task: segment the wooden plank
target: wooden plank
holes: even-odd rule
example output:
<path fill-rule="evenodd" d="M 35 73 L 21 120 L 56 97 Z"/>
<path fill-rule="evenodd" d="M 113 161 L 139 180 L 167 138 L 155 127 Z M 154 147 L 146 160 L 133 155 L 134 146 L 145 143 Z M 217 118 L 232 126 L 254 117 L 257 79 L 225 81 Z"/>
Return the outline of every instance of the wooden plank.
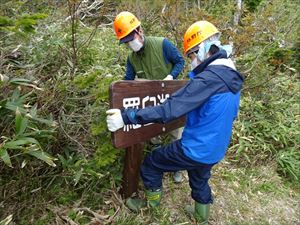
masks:
<path fill-rule="evenodd" d="M 140 167 L 142 160 L 144 144 L 140 143 L 127 148 L 126 147 L 125 161 L 123 171 L 123 176 L 122 183 L 121 194 L 124 198 L 128 198 L 129 197 L 138 190 L 139 176 Z"/>
<path fill-rule="evenodd" d="M 147 106 L 151 106 L 160 104 L 173 93 L 185 85 L 187 81 L 183 80 L 176 80 L 174 81 L 120 81 L 113 83 L 110 87 L 110 108 L 143 108 Z M 117 148 L 122 148 L 134 145 L 145 141 L 160 134 L 168 132 L 184 125 L 185 118 L 184 117 L 166 124 L 160 124 L 156 123 L 144 125 L 128 125 L 112 134 L 113 145 Z"/>

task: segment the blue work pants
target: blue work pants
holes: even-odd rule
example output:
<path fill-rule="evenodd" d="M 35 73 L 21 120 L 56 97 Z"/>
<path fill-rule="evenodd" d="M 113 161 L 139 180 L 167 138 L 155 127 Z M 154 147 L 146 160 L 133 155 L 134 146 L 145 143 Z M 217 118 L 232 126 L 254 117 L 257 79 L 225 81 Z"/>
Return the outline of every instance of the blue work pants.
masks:
<path fill-rule="evenodd" d="M 156 149 L 146 155 L 143 163 L 141 167 L 141 175 L 146 189 L 156 190 L 162 187 L 162 180 L 164 172 L 173 172 L 183 170 L 187 170 L 189 178 L 189 183 L 192 190 L 191 195 L 194 200 L 202 204 L 206 204 L 214 202 L 211 193 L 211 189 L 208 183 L 211 176 L 211 168 L 216 164 L 204 164 L 193 160 L 187 157 L 183 152 L 180 140 L 178 140 L 170 144 Z"/>

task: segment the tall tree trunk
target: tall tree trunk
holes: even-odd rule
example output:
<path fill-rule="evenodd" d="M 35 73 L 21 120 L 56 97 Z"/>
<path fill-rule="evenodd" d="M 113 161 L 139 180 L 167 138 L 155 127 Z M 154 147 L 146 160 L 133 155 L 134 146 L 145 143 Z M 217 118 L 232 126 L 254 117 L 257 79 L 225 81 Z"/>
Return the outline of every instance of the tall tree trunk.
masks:
<path fill-rule="evenodd" d="M 197 0 L 197 7 L 199 10 L 201 6 L 200 1 L 201 0 Z"/>
<path fill-rule="evenodd" d="M 236 26 L 239 24 L 241 16 L 242 10 L 242 0 L 236 0 L 236 9 L 233 20 L 233 25 Z"/>

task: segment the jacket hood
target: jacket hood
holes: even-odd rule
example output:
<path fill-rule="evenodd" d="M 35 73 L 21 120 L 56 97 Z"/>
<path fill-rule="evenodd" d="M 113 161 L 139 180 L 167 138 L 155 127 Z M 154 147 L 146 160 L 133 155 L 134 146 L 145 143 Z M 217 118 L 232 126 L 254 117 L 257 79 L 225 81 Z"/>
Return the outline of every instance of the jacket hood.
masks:
<path fill-rule="evenodd" d="M 204 71 L 205 68 L 211 63 L 217 59 L 227 58 L 227 52 L 225 50 L 221 50 L 218 52 L 206 59 L 195 68 L 192 70 L 194 74 L 198 74 Z"/>

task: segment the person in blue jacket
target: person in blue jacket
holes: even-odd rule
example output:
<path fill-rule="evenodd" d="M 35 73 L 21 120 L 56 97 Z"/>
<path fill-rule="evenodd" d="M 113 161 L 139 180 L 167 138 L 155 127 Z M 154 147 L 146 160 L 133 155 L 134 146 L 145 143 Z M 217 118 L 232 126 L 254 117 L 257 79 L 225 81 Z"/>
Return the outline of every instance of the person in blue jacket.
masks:
<path fill-rule="evenodd" d="M 231 47 L 222 45 L 219 40 L 220 33 L 214 25 L 206 21 L 198 21 L 190 26 L 184 36 L 184 53 L 190 58 L 192 70 L 189 74 L 190 80 L 186 85 L 173 94 L 161 105 L 139 109 L 111 109 L 107 111 L 107 121 L 108 129 L 113 132 L 128 124 L 146 124 L 152 122 L 167 123 L 184 115 L 187 116 L 182 138 L 168 145 L 157 149 L 146 156 L 141 168 L 141 175 L 145 188 L 146 200 L 136 199 L 128 199 L 126 203 L 132 210 L 138 210 L 148 204 L 153 207 L 159 206 L 162 193 L 162 178 L 164 172 L 187 170 L 191 189 L 191 195 L 195 202 L 194 207 L 187 207 L 186 210 L 194 215 L 195 219 L 202 224 L 208 224 L 209 212 L 210 205 L 213 201 L 211 190 L 208 182 L 211 176 L 211 168 L 224 158 L 231 136 L 233 123 L 238 114 L 240 94 L 243 83 L 243 76 L 236 70 L 234 62 L 229 58 Z"/>

